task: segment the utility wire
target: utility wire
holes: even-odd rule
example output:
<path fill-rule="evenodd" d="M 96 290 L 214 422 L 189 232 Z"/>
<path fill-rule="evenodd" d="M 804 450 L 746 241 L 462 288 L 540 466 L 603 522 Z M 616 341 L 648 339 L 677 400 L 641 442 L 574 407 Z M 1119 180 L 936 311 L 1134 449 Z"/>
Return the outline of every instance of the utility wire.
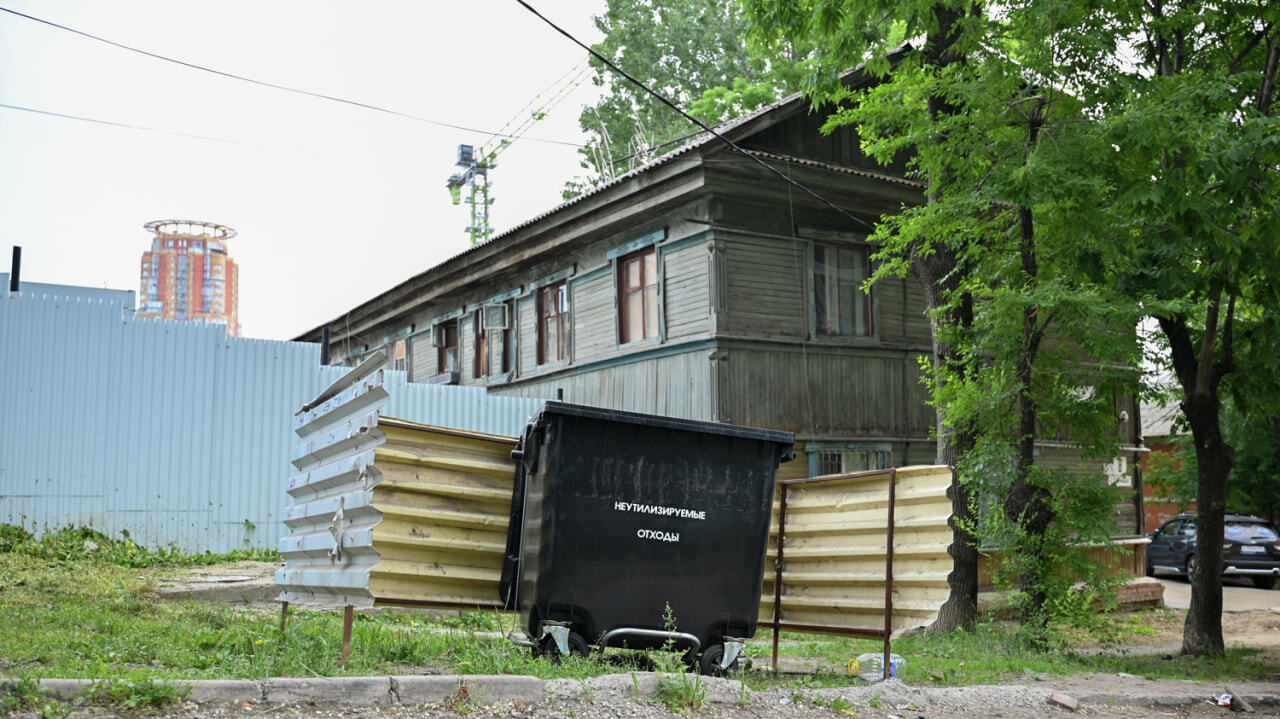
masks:
<path fill-rule="evenodd" d="M 93 123 L 116 127 L 146 131 L 229 144 L 248 146 L 266 149 L 281 150 L 285 148 L 229 139 L 162 129 L 158 128 L 61 113 L 29 107 L 0 103 L 0 108 L 22 111 L 47 116 Z"/>
<path fill-rule="evenodd" d="M 371 104 L 261 80 L 200 65 L 141 49 L 5 7 L 0 6 L 1 11 L 137 54 L 220 76 L 275 89 L 370 110 L 433 125 L 492 136 L 513 137 L 512 135 L 466 127 L 461 125 L 440 121 Z M 529 137 L 527 140 L 576 147 L 585 147 L 581 144 L 559 140 Z"/>
<path fill-rule="evenodd" d="M 678 106 L 619 67 L 607 58 L 547 18 L 524 0 L 515 1 L 552 28 L 585 50 L 608 67 L 684 117 L 735 150 L 744 155 L 780 178 L 843 215 L 870 229 L 874 229 L 873 225 L 858 217 L 783 173 L 686 112 Z"/>

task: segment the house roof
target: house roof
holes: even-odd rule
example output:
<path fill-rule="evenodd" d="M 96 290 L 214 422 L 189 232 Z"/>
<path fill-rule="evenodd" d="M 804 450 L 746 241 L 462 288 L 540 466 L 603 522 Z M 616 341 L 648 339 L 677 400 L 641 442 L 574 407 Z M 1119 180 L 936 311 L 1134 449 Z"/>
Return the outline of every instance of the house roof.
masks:
<path fill-rule="evenodd" d="M 1175 422 L 1180 412 L 1180 406 L 1175 400 L 1165 404 L 1143 402 L 1140 407 L 1141 415 L 1141 428 L 1142 436 L 1147 439 L 1169 437 L 1177 434 L 1174 427 Z"/>
<path fill-rule="evenodd" d="M 723 141 L 709 132 L 701 131 L 697 136 L 670 152 L 652 160 L 493 236 L 486 242 L 467 249 L 411 277 L 358 305 L 357 310 L 376 304 L 425 281 L 429 275 L 441 271 L 497 244 L 514 243 L 531 228 L 575 206 L 585 203 L 638 177 Z M 795 93 L 774 103 L 718 125 L 712 128 L 720 135 L 734 142 L 785 120 L 802 110 L 808 101 L 804 93 Z M 921 184 L 900 177 L 858 169 L 854 174 L 916 187 Z M 318 340 L 323 328 L 340 323 L 341 315 L 297 336 L 296 341 Z M 841 73 L 840 81 L 846 84 L 855 84 L 864 79 L 863 65 Z M 896 64 L 911 46 L 904 45 L 890 53 L 890 61 Z M 812 161 L 803 161 L 816 167 L 846 171 L 851 169 Z M 796 162 L 799 158 L 788 158 L 752 150 L 751 154 Z"/>

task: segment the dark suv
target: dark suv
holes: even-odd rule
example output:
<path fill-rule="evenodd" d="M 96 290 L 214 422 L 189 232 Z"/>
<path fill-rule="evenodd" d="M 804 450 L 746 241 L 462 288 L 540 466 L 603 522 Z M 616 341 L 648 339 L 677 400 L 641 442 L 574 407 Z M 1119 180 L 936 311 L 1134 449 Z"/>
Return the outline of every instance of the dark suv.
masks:
<path fill-rule="evenodd" d="M 1280 574 L 1280 535 L 1274 527 L 1260 517 L 1229 512 L 1225 517 L 1222 551 L 1224 576 L 1249 577 L 1257 588 L 1273 589 Z M 1196 539 L 1196 514 L 1184 513 L 1175 516 L 1149 535 L 1151 542 L 1146 549 L 1146 574 L 1152 577 L 1157 571 L 1170 572 L 1190 578 L 1195 572 L 1198 547 Z"/>

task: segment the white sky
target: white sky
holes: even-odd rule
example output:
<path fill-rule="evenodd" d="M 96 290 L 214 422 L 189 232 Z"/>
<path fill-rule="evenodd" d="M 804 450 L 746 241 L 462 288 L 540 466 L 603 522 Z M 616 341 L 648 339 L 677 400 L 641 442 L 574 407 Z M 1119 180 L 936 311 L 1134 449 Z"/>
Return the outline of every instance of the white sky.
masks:
<path fill-rule="evenodd" d="M 0 103 L 246 143 L 230 144 L 0 109 L 0 272 L 7 272 L 11 244 L 23 246 L 22 277 L 26 281 L 138 290 L 140 254 L 151 245 L 145 221 L 189 218 L 225 224 L 239 231 L 228 250 L 240 267 L 240 319 L 244 336 L 287 340 L 467 248 L 467 209 L 452 205 L 445 187 L 459 143 L 481 145 L 487 137 L 245 83 L 141 56 L 6 13 L 0 13 Z M 174 2 L 170 0 L 0 0 L 2 6 L 155 53 L 274 83 L 319 92 L 481 130 L 495 131 L 586 54 L 512 0 L 332 2 L 236 0 Z M 536 142 L 533 137 L 584 143 L 576 117 L 596 91 L 589 80 L 505 152 L 493 172 L 493 223 L 500 232 L 556 205 L 564 181 L 580 171 L 574 147 Z M 530 4 L 589 44 L 599 41 L 590 16 L 603 11 L 603 0 L 536 0 Z"/>

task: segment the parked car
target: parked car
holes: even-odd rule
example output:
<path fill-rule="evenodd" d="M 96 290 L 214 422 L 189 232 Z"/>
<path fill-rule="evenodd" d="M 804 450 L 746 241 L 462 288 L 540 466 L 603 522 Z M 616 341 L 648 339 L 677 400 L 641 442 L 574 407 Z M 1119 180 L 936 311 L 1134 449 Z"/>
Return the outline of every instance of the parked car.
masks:
<path fill-rule="evenodd" d="M 1257 588 L 1270 589 L 1275 587 L 1280 571 L 1280 535 L 1274 527 L 1262 518 L 1252 515 L 1229 513 L 1224 517 L 1224 538 L 1221 550 L 1223 558 L 1223 576 L 1249 577 Z M 1153 577 L 1157 571 L 1185 576 L 1190 580 L 1196 569 L 1198 550 L 1195 513 L 1185 513 L 1174 516 L 1149 536 L 1151 540 L 1146 553 L 1146 574 Z"/>

